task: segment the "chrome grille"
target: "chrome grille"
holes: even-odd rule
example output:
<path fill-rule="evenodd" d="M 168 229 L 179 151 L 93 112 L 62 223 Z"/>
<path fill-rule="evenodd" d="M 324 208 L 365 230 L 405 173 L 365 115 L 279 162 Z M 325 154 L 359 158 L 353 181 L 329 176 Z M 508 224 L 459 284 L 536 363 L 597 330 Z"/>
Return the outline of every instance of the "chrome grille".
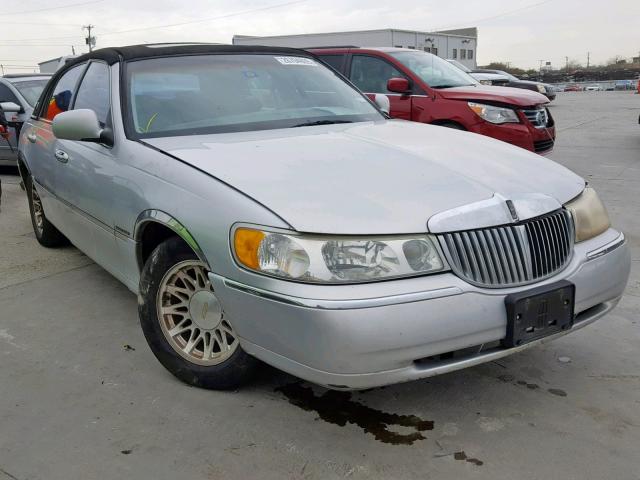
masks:
<path fill-rule="evenodd" d="M 550 115 L 545 107 L 540 107 L 533 109 L 523 109 L 522 112 L 531 123 L 537 128 L 543 128 L 549 126 Z"/>
<path fill-rule="evenodd" d="M 573 247 L 574 232 L 570 214 L 563 210 L 515 225 L 440 234 L 441 244 L 454 273 L 473 284 L 496 288 L 530 283 L 552 275 L 562 269 L 569 261 Z"/>

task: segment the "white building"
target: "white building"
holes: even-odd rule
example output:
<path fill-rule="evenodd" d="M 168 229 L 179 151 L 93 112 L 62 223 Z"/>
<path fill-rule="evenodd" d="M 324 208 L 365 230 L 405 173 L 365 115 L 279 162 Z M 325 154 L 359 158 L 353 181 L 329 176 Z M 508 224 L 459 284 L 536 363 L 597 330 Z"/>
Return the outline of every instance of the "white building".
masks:
<path fill-rule="evenodd" d="M 455 59 L 470 68 L 476 68 L 476 64 L 478 37 L 476 27 L 463 29 L 434 32 L 426 32 L 392 29 L 324 33 L 259 37 L 260 36 L 233 35 L 233 45 L 263 45 L 302 48 L 340 46 L 375 47 L 398 47 L 424 50 L 446 59 Z"/>
<path fill-rule="evenodd" d="M 78 55 L 68 55 L 59 57 L 49 60 L 38 63 L 39 67 L 40 73 L 54 73 L 60 68 L 66 64 L 66 62 L 76 57 Z"/>

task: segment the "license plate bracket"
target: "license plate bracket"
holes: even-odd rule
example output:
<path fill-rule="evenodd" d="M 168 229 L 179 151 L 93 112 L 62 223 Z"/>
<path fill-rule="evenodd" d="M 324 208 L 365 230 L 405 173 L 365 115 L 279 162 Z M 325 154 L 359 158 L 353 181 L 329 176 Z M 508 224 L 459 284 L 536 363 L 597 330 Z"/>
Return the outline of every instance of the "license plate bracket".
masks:
<path fill-rule="evenodd" d="M 504 347 L 514 347 L 569 329 L 573 326 L 575 295 L 575 285 L 568 281 L 563 280 L 558 282 L 529 290 L 508 295 L 505 299 L 507 318 L 507 327 L 506 336 L 502 343 Z"/>

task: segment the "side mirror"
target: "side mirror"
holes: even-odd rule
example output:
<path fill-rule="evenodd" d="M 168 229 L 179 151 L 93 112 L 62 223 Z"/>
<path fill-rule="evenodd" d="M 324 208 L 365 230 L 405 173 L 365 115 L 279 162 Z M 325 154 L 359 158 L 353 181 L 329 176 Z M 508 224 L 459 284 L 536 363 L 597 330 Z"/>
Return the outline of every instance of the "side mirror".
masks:
<path fill-rule="evenodd" d="M 375 94 L 374 101 L 381 111 L 388 115 L 390 114 L 390 103 L 389 99 L 386 95 L 382 94 Z"/>
<path fill-rule="evenodd" d="M 13 102 L 3 102 L 1 103 L 0 104 L 0 109 L 6 113 L 17 113 L 21 111 L 22 107 L 19 105 Z"/>
<path fill-rule="evenodd" d="M 60 113 L 53 118 L 52 128 L 54 135 L 59 139 L 79 141 L 98 142 L 102 142 L 102 135 L 104 131 L 101 127 L 94 111 L 87 109 L 79 109 Z"/>
<path fill-rule="evenodd" d="M 405 78 L 392 78 L 387 81 L 387 89 L 392 92 L 406 94 L 410 92 L 410 88 L 409 81 Z"/>

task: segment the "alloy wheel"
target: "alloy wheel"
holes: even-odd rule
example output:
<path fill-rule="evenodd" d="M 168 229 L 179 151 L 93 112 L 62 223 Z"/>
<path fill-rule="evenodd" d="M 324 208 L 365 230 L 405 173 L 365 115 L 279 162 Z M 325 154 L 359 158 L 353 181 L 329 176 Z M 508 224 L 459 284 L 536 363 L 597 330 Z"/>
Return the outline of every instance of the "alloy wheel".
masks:
<path fill-rule="evenodd" d="M 235 351 L 239 344 L 236 334 L 230 324 L 224 317 L 224 312 L 208 277 L 205 263 L 195 260 L 187 260 L 174 265 L 164 276 L 160 284 L 157 299 L 157 310 L 162 331 L 167 341 L 178 354 L 190 362 L 204 366 L 218 365 L 228 359 Z"/>
<path fill-rule="evenodd" d="M 42 206 L 42 202 L 36 190 L 35 185 L 31 185 L 31 196 L 33 212 L 35 224 L 37 230 L 40 235 L 43 233 L 44 225 L 44 215 Z"/>

